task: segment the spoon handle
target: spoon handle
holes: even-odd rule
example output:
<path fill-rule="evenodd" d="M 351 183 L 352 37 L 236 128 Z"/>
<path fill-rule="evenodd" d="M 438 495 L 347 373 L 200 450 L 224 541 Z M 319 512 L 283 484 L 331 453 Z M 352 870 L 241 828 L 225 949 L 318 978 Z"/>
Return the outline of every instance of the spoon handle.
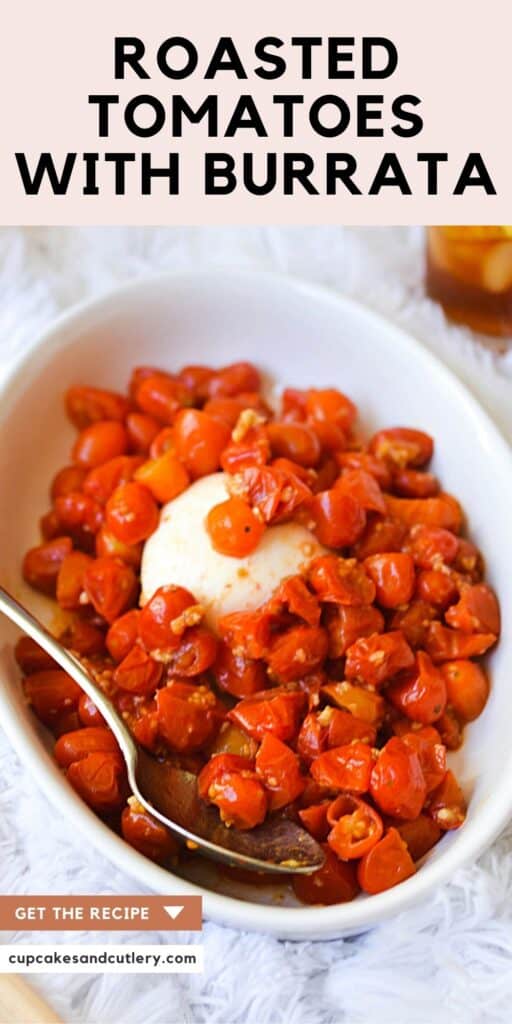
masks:
<path fill-rule="evenodd" d="M 1 1019 L 12 1024 L 64 1024 L 62 1018 L 58 1016 L 49 1005 L 23 978 L 18 975 L 2 974 L 0 978 L 0 1009 Z"/>
<path fill-rule="evenodd" d="M 0 586 L 0 611 L 28 635 L 67 672 L 79 686 L 93 701 L 115 735 L 127 760 L 133 764 L 137 757 L 137 751 L 130 733 L 122 719 L 114 709 L 109 699 L 82 666 L 79 660 L 70 652 L 37 620 L 4 589 Z"/>

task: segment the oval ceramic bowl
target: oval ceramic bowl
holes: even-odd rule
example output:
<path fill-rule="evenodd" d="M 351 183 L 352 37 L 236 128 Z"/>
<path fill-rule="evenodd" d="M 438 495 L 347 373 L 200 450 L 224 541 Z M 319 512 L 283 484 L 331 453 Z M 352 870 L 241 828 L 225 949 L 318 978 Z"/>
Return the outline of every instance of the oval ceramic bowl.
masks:
<path fill-rule="evenodd" d="M 435 470 L 446 488 L 459 497 L 468 513 L 471 535 L 485 552 L 489 578 L 499 593 L 505 624 L 512 619 L 512 559 L 510 549 L 509 518 L 512 505 L 512 467 L 509 449 L 483 411 L 452 375 L 411 338 L 373 314 L 322 289 L 272 274 L 227 271 L 179 274 L 142 281 L 73 310 L 43 335 L 4 385 L 0 405 L 0 505 L 2 582 L 31 608 L 49 618 L 49 604 L 22 585 L 19 562 L 25 549 L 38 540 L 37 519 L 47 507 L 48 480 L 67 459 L 72 432 L 63 415 L 62 393 L 70 384 L 85 383 L 116 388 L 125 383 L 132 365 L 145 363 L 174 368 L 185 363 L 226 363 L 245 358 L 255 361 L 268 377 L 269 386 L 338 386 L 358 403 L 363 428 L 369 432 L 378 426 L 405 424 L 428 430 L 436 438 Z M 0 691 L 0 717 L 11 741 L 57 810 L 109 859 L 144 886 L 163 893 L 202 892 L 206 916 L 221 923 L 290 938 L 324 938 L 361 931 L 427 897 L 493 840 L 512 814 L 512 751 L 509 726 L 512 704 L 509 671 L 512 644 L 506 632 L 490 662 L 493 692 L 483 716 L 468 728 L 464 747 L 453 760 L 470 800 L 468 817 L 463 829 L 445 836 L 413 877 L 392 890 L 343 905 L 321 908 L 299 907 L 277 886 L 253 887 L 231 881 L 212 866 L 195 863 L 180 877 L 152 864 L 111 833 L 73 793 L 49 757 L 47 739 L 24 705 L 12 653 L 13 630 L 3 620 L 0 624 L 2 687 Z"/>

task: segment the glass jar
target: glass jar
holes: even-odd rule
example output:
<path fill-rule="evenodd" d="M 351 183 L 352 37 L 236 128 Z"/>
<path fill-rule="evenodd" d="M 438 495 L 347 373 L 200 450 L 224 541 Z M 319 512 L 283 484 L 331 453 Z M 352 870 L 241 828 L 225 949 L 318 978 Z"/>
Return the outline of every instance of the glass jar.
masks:
<path fill-rule="evenodd" d="M 442 226 L 429 228 L 427 234 L 427 291 L 430 296 L 440 302 L 449 318 L 457 322 L 466 324 L 477 331 L 500 337 L 512 336 L 512 226 Z"/>

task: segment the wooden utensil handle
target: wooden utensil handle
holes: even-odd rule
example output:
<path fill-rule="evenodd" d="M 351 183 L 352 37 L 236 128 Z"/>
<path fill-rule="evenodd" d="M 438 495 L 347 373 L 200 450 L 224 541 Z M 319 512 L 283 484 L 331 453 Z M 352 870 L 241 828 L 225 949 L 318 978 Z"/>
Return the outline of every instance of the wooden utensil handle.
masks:
<path fill-rule="evenodd" d="M 0 1024 L 64 1024 L 61 1018 L 57 1016 L 53 1010 L 20 975 L 0 974 Z"/>

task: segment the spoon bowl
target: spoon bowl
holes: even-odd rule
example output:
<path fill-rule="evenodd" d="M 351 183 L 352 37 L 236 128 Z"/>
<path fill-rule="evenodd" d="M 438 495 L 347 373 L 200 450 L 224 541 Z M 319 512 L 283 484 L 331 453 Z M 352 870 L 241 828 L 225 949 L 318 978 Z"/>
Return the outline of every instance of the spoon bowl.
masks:
<path fill-rule="evenodd" d="M 152 757 L 136 744 L 123 719 L 78 658 L 49 633 L 44 626 L 5 590 L 0 587 L 0 611 L 28 635 L 55 660 L 93 701 L 115 736 L 124 758 L 132 793 L 145 809 L 170 829 L 173 834 L 191 849 L 198 850 L 205 856 L 239 868 L 274 874 L 311 873 L 322 865 L 324 858 L 321 848 L 307 832 L 286 817 L 276 817 L 247 832 L 230 829 L 221 820 L 216 808 L 207 805 L 198 797 L 196 776 L 169 763 Z"/>

